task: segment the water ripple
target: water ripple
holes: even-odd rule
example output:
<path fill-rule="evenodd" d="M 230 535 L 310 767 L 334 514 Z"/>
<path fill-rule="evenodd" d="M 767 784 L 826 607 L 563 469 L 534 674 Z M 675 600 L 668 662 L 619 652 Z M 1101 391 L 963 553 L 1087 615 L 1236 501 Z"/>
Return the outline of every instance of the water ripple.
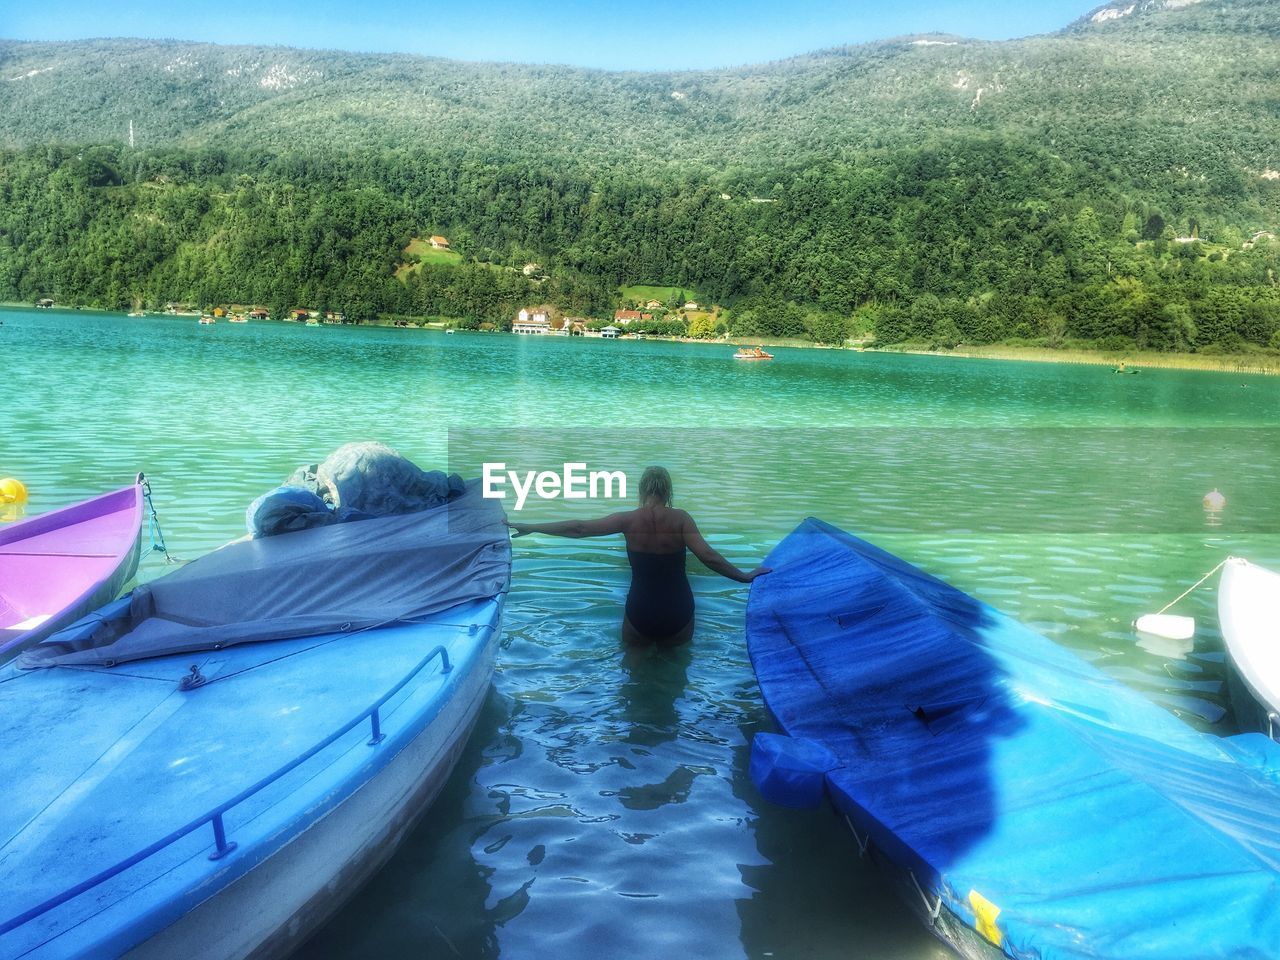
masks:
<path fill-rule="evenodd" d="M 0 442 L 0 474 L 25 480 L 35 513 L 129 482 L 138 469 L 149 473 L 170 551 L 190 558 L 242 534 L 244 505 L 292 471 L 350 439 L 383 439 L 426 466 L 503 456 L 533 461 L 567 455 L 632 472 L 653 461 L 672 467 L 678 503 L 691 509 L 715 546 L 743 567 L 753 565 L 802 517 L 811 513 L 873 539 L 1071 648 L 1198 727 L 1231 730 L 1212 591 L 1195 593 L 1178 608 L 1201 625 L 1190 645 L 1167 645 L 1133 635 L 1131 621 L 1164 605 L 1231 551 L 1280 567 L 1273 438 L 1280 382 L 1221 375 L 1161 371 L 1126 379 L 1092 368 L 779 349 L 772 365 L 733 364 L 723 347 L 658 343 L 532 342 L 530 338 L 266 324 L 198 326 L 189 320 L 6 310 L 0 336 L 8 417 Z M 892 896 L 834 817 L 770 808 L 746 776 L 750 736 L 769 726 L 742 637 L 746 590 L 690 565 L 698 600 L 696 640 L 682 651 L 624 651 L 617 632 L 630 571 L 617 543 L 520 539 L 493 691 L 455 777 L 393 861 L 300 955 L 305 956 L 560 956 L 848 957 L 851 949 L 884 960 L 933 960 L 946 955 Z M 1217 527 L 1207 527 L 1198 498 L 1215 485 L 1229 494 L 1228 512 Z M 586 514 L 591 505 L 533 505 L 533 518 Z M 146 557 L 140 579 L 166 572 L 160 556 Z"/>

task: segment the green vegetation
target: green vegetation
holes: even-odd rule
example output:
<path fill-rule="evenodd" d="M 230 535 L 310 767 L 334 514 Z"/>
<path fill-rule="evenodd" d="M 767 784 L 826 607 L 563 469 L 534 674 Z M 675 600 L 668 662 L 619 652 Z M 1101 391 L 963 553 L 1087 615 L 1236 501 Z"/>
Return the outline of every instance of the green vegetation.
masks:
<path fill-rule="evenodd" d="M 461 263 L 463 259 L 462 255 L 456 251 L 446 248 L 436 248 L 431 245 L 430 241 L 419 238 L 413 238 L 403 251 L 407 258 L 418 263 L 447 264 L 455 265 Z"/>
<path fill-rule="evenodd" d="M 680 287 L 636 284 L 619 288 L 619 295 L 623 301 L 644 304 L 650 301 L 657 301 L 663 305 L 679 308 L 688 301 L 701 302 L 696 291 Z"/>
<path fill-rule="evenodd" d="M 423 264 L 456 266 L 464 262 L 461 254 L 450 249 L 433 247 L 429 241 L 414 237 L 402 251 L 404 262 L 397 266 L 394 274 L 395 278 L 403 283 L 407 283 L 410 275 L 419 273 Z"/>
<path fill-rule="evenodd" d="M 301 304 L 365 320 L 381 315 L 466 317 L 468 324 L 508 325 L 519 306 L 547 302 L 571 316 L 605 317 L 629 302 L 686 298 L 730 308 L 726 315 L 654 321 L 691 336 L 798 337 L 834 344 L 853 337 L 950 347 L 1016 341 L 1042 346 L 1270 354 L 1280 348 L 1280 243 L 1264 234 L 1280 234 L 1280 0 L 1209 0 L 1172 10 L 1148 1 L 1130 15 L 1015 42 L 894 40 L 730 71 L 639 74 L 310 51 L 150 42 L 0 43 L 0 301 L 40 298 L 115 309 L 169 302 L 263 304 L 276 313 Z M 412 244 L 448 224 L 449 253 Z M 525 263 L 538 263 L 546 280 L 523 275 Z"/>

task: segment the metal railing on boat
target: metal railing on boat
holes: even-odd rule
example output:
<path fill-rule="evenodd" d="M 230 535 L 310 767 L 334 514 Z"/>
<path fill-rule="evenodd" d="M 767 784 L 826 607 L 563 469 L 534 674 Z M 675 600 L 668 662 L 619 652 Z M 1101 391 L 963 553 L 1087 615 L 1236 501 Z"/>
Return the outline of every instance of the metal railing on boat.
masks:
<path fill-rule="evenodd" d="M 386 738 L 381 729 L 380 709 L 436 658 L 441 658 L 441 674 L 449 674 L 452 668 L 447 649 L 442 645 L 436 647 L 390 690 L 353 719 L 310 749 L 221 804 L 127 858 L 55 896 L 0 924 L 1 936 L 58 907 L 128 870 L 208 823 L 213 828 L 215 848 L 209 855 L 209 860 L 219 860 L 236 849 L 237 843 L 227 840 L 223 818 L 225 814 L 327 748 L 366 721 L 371 723 L 371 737 L 367 745 L 376 746 Z"/>

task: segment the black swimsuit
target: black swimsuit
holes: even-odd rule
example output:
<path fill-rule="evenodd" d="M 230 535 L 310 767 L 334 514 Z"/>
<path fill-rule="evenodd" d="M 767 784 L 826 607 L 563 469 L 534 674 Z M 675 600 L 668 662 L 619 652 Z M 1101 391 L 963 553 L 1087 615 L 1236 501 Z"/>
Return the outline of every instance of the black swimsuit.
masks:
<path fill-rule="evenodd" d="M 686 627 L 693 618 L 694 610 L 693 594 L 685 572 L 685 550 L 682 546 L 679 552 L 658 554 L 628 550 L 627 554 L 632 570 L 632 580 L 625 607 L 627 619 L 638 632 L 647 638 L 662 639 L 673 637 Z"/>

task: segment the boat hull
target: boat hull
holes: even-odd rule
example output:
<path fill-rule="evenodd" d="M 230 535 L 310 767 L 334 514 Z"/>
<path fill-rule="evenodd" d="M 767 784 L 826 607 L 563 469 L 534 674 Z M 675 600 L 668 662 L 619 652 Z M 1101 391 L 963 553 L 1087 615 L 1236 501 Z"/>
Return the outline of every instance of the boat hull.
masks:
<path fill-rule="evenodd" d="M 136 573 L 141 551 L 141 529 L 144 506 L 141 486 L 137 484 L 60 509 L 42 514 L 0 530 L 0 663 L 6 660 L 115 598 Z"/>
<path fill-rule="evenodd" d="M 31 770 L 31 782 L 0 815 L 0 881 L 10 887 L 12 916 L 0 917 L 0 956 L 51 958 L 97 956 L 242 958 L 283 956 L 294 950 L 383 864 L 446 782 L 469 736 L 490 686 L 505 594 L 490 600 L 474 600 L 419 620 L 347 635 L 308 637 L 227 648 L 199 659 L 207 684 L 184 691 L 177 683 L 197 654 L 133 663 L 125 669 L 48 670 L 22 674 L 9 665 L 0 684 L 0 726 L 14 768 Z M 88 715 L 60 707 L 74 694 L 82 696 L 97 728 L 83 743 L 45 760 Z M 207 815 L 222 806 L 227 850 L 218 858 L 218 829 Z M 47 735 L 58 714 L 68 714 L 59 733 Z M 378 702 L 376 723 L 366 707 Z"/>
<path fill-rule="evenodd" d="M 194 958 L 273 960 L 291 955 L 383 866 L 434 801 L 448 779 L 464 749 L 489 691 L 498 628 L 492 633 L 487 652 L 445 711 L 413 738 L 378 775 L 256 867 L 126 955 L 131 960 L 166 960 L 178 956 Z"/>
<path fill-rule="evenodd" d="M 1253 733 L 1225 739 L 1201 733 L 1057 644 L 905 562 L 820 521 L 807 520 L 765 558 L 772 574 L 753 583 L 747 616 L 748 649 L 766 704 L 786 737 L 755 742 L 751 775 L 766 797 L 795 807 L 829 801 L 931 930 L 968 959 L 995 956 L 1049 960 L 1185 960 L 1189 957 L 1280 957 L 1280 747 Z"/>
<path fill-rule="evenodd" d="M 1229 558 L 1224 566 L 1218 594 L 1219 618 L 1229 665 L 1228 686 L 1237 723 L 1241 729 L 1262 732 L 1274 739 L 1280 739 L 1280 575 L 1240 558 Z"/>

